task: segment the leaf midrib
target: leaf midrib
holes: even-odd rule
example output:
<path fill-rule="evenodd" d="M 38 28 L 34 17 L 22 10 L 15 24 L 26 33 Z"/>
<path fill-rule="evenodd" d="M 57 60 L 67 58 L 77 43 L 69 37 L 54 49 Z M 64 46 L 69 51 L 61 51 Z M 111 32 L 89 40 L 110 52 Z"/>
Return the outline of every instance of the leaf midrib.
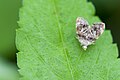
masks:
<path fill-rule="evenodd" d="M 53 0 L 54 8 L 55 13 L 56 17 L 59 30 L 60 36 L 60 40 L 61 38 L 63 49 L 65 54 L 66 60 L 67 58 L 68 68 L 69 68 L 72 79 L 73 80 L 74 80 L 74 78 L 72 68 L 69 60 L 67 55 L 65 46 L 62 33 L 61 26 L 60 24 L 58 15 L 57 10 L 55 3 L 55 0 Z"/>

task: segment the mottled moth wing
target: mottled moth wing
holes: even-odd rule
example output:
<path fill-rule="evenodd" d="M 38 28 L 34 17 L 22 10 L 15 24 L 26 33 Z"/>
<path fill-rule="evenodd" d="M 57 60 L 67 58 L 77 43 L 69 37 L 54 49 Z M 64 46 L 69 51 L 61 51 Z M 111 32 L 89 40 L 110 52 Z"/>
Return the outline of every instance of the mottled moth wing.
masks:
<path fill-rule="evenodd" d="M 87 29 L 89 24 L 88 23 L 84 18 L 80 17 L 79 16 L 76 20 L 76 31 L 77 35 L 79 31 L 79 34 L 83 28 L 86 28 Z"/>
<path fill-rule="evenodd" d="M 82 45 L 83 49 L 86 49 L 88 45 L 89 44 L 90 44 L 86 37 L 87 37 L 89 28 L 89 25 L 87 21 L 83 18 L 82 17 L 78 17 L 76 20 L 76 31 L 77 37 L 76 37 L 81 44 L 81 47 Z"/>
<path fill-rule="evenodd" d="M 100 35 L 104 32 L 105 26 L 106 25 L 102 22 L 97 22 L 99 23 L 94 23 L 91 28 L 91 33 L 92 33 L 94 38 L 97 39 L 98 39 Z"/>

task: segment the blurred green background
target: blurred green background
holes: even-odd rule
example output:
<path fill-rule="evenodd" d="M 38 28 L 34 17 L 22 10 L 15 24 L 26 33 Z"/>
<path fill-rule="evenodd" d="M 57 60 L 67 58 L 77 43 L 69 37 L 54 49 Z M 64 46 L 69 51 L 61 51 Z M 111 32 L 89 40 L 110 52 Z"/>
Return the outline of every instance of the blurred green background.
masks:
<path fill-rule="evenodd" d="M 19 9 L 21 6 L 21 0 L 0 0 L 0 56 L 1 56 L 8 59 L 9 60 L 15 62 L 15 54 L 17 50 L 16 51 L 15 42 L 15 29 L 18 28 L 17 21 L 18 21 Z"/>
<path fill-rule="evenodd" d="M 16 56 L 17 50 L 15 46 L 15 31 L 18 27 L 18 26 L 17 22 L 19 18 L 18 19 L 19 13 L 19 9 L 22 5 L 22 0 L 0 0 L 0 73 L 4 73 L 3 72 L 5 73 L 3 74 L 0 74 L 0 80 L 18 80 L 15 78 L 19 75 L 16 75 L 17 71 Z M 120 0 L 90 0 L 88 1 L 92 1 L 94 5 L 96 10 L 96 14 L 95 15 L 99 16 L 102 21 L 106 23 L 106 29 L 112 30 L 111 31 L 113 38 L 113 42 L 116 43 L 117 43 L 119 50 L 120 53 L 120 32 L 119 34 L 120 26 Z M 10 74 L 9 73 L 14 75 L 10 75 L 8 78 L 3 78 L 3 75 L 6 74 Z M 15 77 L 13 76 L 17 76 Z"/>
<path fill-rule="evenodd" d="M 18 29 L 17 20 L 18 22 L 19 9 L 21 6 L 22 1 L 20 0 L 0 0 L 0 80 L 18 80 L 18 76 L 19 76 L 18 74 L 16 60 L 16 54 L 17 50 L 15 46 L 15 31 L 17 27 Z"/>

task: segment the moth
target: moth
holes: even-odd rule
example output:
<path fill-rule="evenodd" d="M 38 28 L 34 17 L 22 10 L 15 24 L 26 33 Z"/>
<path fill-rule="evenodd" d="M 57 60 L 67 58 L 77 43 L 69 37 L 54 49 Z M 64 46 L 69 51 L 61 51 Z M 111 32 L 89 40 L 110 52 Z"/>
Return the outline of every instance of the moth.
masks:
<path fill-rule="evenodd" d="M 76 20 L 76 31 L 77 37 L 76 37 L 81 44 L 81 46 L 82 46 L 84 50 L 86 50 L 88 46 L 94 44 L 95 42 L 101 35 L 104 31 L 105 29 L 105 23 L 101 22 L 98 22 L 94 23 L 90 26 L 87 21 L 83 18 L 82 17 L 78 17 Z"/>

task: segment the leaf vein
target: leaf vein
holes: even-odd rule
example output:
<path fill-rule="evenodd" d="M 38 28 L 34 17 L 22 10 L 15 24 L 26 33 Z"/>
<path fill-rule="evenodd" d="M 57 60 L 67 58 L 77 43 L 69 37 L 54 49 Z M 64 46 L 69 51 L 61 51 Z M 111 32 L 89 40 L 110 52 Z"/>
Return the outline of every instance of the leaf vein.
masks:
<path fill-rule="evenodd" d="M 62 41 L 63 48 L 65 55 L 65 56 L 67 60 L 68 65 L 72 79 L 73 80 L 74 80 L 73 72 L 71 68 L 73 68 L 70 66 L 72 66 L 69 61 L 66 51 L 65 44 L 63 38 L 62 32 L 60 24 L 59 19 L 57 12 L 56 5 L 55 4 L 55 0 L 53 0 L 55 13 L 56 13 L 56 17 L 58 25 L 60 36 L 60 37 Z"/>

